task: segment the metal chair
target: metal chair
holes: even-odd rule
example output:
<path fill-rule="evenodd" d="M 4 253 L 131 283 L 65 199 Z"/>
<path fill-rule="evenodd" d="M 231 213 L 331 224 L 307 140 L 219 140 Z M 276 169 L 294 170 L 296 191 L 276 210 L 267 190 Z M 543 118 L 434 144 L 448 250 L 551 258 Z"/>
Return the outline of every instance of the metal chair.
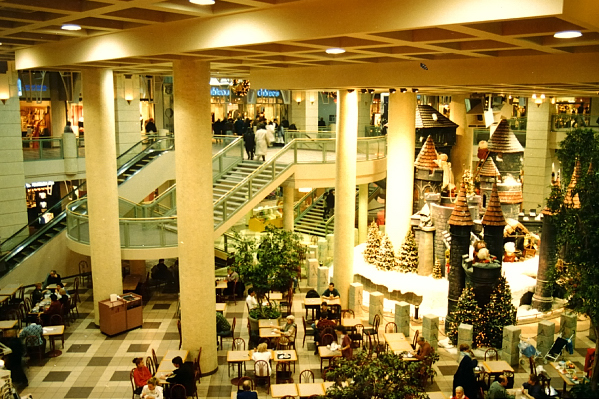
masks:
<path fill-rule="evenodd" d="M 310 327 L 308 327 L 307 323 L 304 316 L 302 316 L 302 321 L 304 329 L 304 335 L 303 339 L 302 348 L 305 346 L 306 336 L 312 336 L 314 339 L 315 331 Z"/>
<path fill-rule="evenodd" d="M 307 369 L 302 371 L 299 376 L 299 383 L 314 383 L 315 379 L 314 374 L 311 370 Z"/>
<path fill-rule="evenodd" d="M 137 388 L 135 384 L 134 375 L 135 368 L 133 368 L 130 372 L 130 380 L 132 387 L 132 399 L 135 399 L 135 395 L 136 395 L 135 391 Z"/>
<path fill-rule="evenodd" d="M 186 390 L 184 386 L 180 384 L 176 384 L 171 387 L 170 394 L 170 399 L 187 399 L 187 394 Z"/>
<path fill-rule="evenodd" d="M 254 382 L 250 377 L 246 377 L 244 376 L 239 379 L 237 384 L 238 390 L 238 391 L 242 390 L 243 383 L 246 381 L 249 381 L 250 385 L 250 390 L 254 391 L 255 390 L 255 386 Z"/>
<path fill-rule="evenodd" d="M 352 340 L 352 344 L 354 343 L 358 344 L 354 347 L 360 347 L 363 345 L 364 341 L 364 326 L 361 324 L 356 324 L 354 327 L 355 331 L 348 334 L 351 340 Z"/>
<path fill-rule="evenodd" d="M 155 350 L 153 348 L 151 349 L 152 353 L 152 358 L 155 365 L 158 365 L 159 364 L 156 354 Z"/>
<path fill-rule="evenodd" d="M 154 376 L 156 372 L 157 365 L 156 365 L 153 360 L 149 355 L 146 359 L 146 366 L 150 372 L 152 376 Z"/>
<path fill-rule="evenodd" d="M 293 383 L 293 381 L 290 364 L 289 362 L 278 362 L 276 366 L 276 375 L 275 373 L 276 384 L 287 383 Z"/>
<path fill-rule="evenodd" d="M 398 331 L 398 329 L 396 323 L 392 322 L 390 322 L 385 325 L 385 333 L 397 333 Z"/>
<path fill-rule="evenodd" d="M 270 379 L 269 366 L 267 362 L 262 360 L 261 360 L 254 362 L 254 377 L 256 381 L 256 385 L 258 385 L 258 381 L 260 380 L 264 380 L 265 381 L 267 386 L 269 387 L 270 385 Z"/>
<path fill-rule="evenodd" d="M 353 310 L 349 309 L 345 309 L 341 311 L 342 317 L 343 318 L 349 318 L 350 315 L 352 319 L 355 318 L 355 314 Z"/>
<path fill-rule="evenodd" d="M 494 348 L 490 348 L 485 351 L 484 358 L 485 361 L 490 360 L 488 361 L 498 360 L 498 354 L 496 349 Z M 487 356 L 489 356 L 489 359 L 487 359 Z M 530 359 L 532 360 L 532 356 Z"/>

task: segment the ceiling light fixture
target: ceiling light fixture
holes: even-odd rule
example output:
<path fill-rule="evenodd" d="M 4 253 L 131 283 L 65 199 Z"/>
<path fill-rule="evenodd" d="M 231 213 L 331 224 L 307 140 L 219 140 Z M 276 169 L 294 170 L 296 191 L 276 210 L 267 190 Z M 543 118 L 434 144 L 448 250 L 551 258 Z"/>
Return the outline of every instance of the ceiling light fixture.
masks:
<path fill-rule="evenodd" d="M 373 89 L 368 89 L 368 93 L 371 94 L 372 94 L 376 91 Z"/>
<path fill-rule="evenodd" d="M 347 92 L 350 93 L 354 92 L 356 90 L 352 89 L 348 89 Z"/>
<path fill-rule="evenodd" d="M 346 52 L 346 50 L 342 48 L 330 48 L 325 50 L 325 52 L 328 54 L 342 54 Z"/>
<path fill-rule="evenodd" d="M 191 3 L 199 5 L 211 5 L 215 4 L 215 0 L 189 0 Z"/>
<path fill-rule="evenodd" d="M 553 35 L 555 38 L 564 39 L 575 38 L 583 36 L 581 35 L 583 34 L 579 31 L 573 30 L 569 31 L 563 31 L 557 32 Z"/>
<path fill-rule="evenodd" d="M 364 94 L 365 93 L 367 92 L 367 89 L 361 89 L 360 92 Z"/>
<path fill-rule="evenodd" d="M 77 31 L 82 29 L 80 25 L 72 24 L 63 24 L 61 27 L 61 29 L 69 31 Z"/>
<path fill-rule="evenodd" d="M 535 92 L 532 96 L 532 99 L 536 99 L 537 97 L 536 93 Z"/>
<path fill-rule="evenodd" d="M 392 94 L 396 93 L 396 89 L 392 88 L 390 88 L 389 91 L 390 94 Z"/>
<path fill-rule="evenodd" d="M 417 88 L 413 88 L 412 91 L 414 93 L 418 93 L 419 91 L 419 89 Z"/>
<path fill-rule="evenodd" d="M 406 93 L 407 91 L 407 89 L 405 88 L 400 88 L 400 92 L 402 93 Z"/>

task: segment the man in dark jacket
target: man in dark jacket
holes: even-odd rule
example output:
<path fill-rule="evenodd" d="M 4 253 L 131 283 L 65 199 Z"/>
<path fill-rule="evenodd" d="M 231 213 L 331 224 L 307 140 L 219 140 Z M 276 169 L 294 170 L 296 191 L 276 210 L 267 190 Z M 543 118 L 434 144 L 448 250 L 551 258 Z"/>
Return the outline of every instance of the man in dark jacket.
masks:
<path fill-rule="evenodd" d="M 473 353 L 470 349 L 469 345 L 465 344 L 461 344 L 459 349 L 463 356 L 463 357 L 454 376 L 453 383 L 453 395 L 455 395 L 455 388 L 459 386 L 463 387 L 465 395 L 469 398 L 476 398 L 479 390 L 477 380 L 474 373 L 474 368 L 477 366 L 478 362 L 475 358 Z"/>
<path fill-rule="evenodd" d="M 244 122 L 241 117 L 242 116 L 238 116 L 238 117 L 234 124 L 235 134 L 241 136 L 245 133 L 245 129 L 244 126 L 245 126 Z"/>
<path fill-rule="evenodd" d="M 185 364 L 180 356 L 176 356 L 176 357 L 172 359 L 172 363 L 175 369 L 170 375 L 167 379 L 167 382 L 171 384 L 171 386 L 176 384 L 180 384 L 184 386 L 189 397 L 195 390 L 195 386 L 193 370 L 191 364 Z"/>
<path fill-rule="evenodd" d="M 335 190 L 333 189 L 329 191 L 328 191 L 324 198 L 325 203 L 324 206 L 323 216 L 323 220 L 327 220 L 329 218 L 334 214 L 335 200 Z"/>

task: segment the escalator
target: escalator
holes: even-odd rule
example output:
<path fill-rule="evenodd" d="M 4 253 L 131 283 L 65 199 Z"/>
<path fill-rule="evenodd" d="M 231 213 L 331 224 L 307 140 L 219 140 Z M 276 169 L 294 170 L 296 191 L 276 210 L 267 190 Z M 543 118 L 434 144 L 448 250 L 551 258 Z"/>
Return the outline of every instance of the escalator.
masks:
<path fill-rule="evenodd" d="M 16 267 L 37 251 L 66 228 L 66 205 L 87 190 L 85 183 L 63 197 L 59 202 L 42 214 L 38 218 L 22 228 L 0 244 L 1 251 L 0 266 L 0 278 Z M 174 140 L 170 138 L 149 138 L 137 143 L 117 158 L 117 177 L 119 186 L 126 182 L 152 161 L 163 154 L 174 149 Z M 49 222 L 44 224 L 40 223 L 47 216 L 54 216 Z"/>

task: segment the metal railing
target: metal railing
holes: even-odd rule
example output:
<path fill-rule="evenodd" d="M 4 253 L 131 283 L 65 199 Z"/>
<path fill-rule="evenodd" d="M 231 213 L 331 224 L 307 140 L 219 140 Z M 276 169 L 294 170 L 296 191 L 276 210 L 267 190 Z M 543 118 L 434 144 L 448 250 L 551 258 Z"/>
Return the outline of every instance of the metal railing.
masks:
<path fill-rule="evenodd" d="M 586 128 L 591 126 L 591 116 L 588 114 L 553 114 L 551 120 L 551 127 L 552 131 L 569 131 L 573 129 L 580 128 Z"/>
<path fill-rule="evenodd" d="M 302 198 L 295 203 L 294 208 L 294 224 L 298 220 L 309 211 L 310 207 L 317 203 L 319 197 L 317 194 L 318 189 L 314 189 L 309 192 L 305 194 Z"/>
<path fill-rule="evenodd" d="M 295 164 L 316 163 L 331 163 L 335 161 L 335 139 L 295 139 L 284 147 L 271 158 L 260 166 L 213 203 L 214 221 L 214 229 L 218 228 L 244 207 L 253 198 L 260 193 Z M 165 216 L 147 217 L 158 213 L 152 207 L 156 204 L 161 204 L 172 213 L 176 212 L 176 208 L 161 202 L 167 198 L 172 204 L 176 204 L 176 193 L 174 185 L 165 193 L 168 197 L 159 196 L 152 204 L 142 204 L 124 203 L 122 212 L 130 217 L 120 217 L 121 230 L 126 237 L 121 237 L 121 243 L 124 248 L 147 248 L 177 246 L 176 229 L 177 216 Z M 80 211 L 87 208 L 82 198 L 67 207 L 67 235 L 73 240 L 88 243 L 85 239 L 89 236 L 88 218 L 86 212 Z M 382 137 L 358 138 L 357 161 L 365 161 L 383 158 L 386 156 L 386 138 Z M 220 157 L 229 158 L 242 157 L 242 140 L 236 139 L 213 157 L 213 170 L 217 170 L 221 176 L 236 165 L 223 161 L 216 161 Z M 315 141 L 319 144 L 317 150 L 314 146 Z"/>
<path fill-rule="evenodd" d="M 45 137 L 31 138 L 26 137 L 22 139 L 23 159 L 26 162 L 32 161 L 51 160 L 64 159 L 63 140 L 62 138 L 43 138 Z M 82 137 L 76 139 L 77 151 L 77 157 L 85 157 L 84 139 Z"/>

